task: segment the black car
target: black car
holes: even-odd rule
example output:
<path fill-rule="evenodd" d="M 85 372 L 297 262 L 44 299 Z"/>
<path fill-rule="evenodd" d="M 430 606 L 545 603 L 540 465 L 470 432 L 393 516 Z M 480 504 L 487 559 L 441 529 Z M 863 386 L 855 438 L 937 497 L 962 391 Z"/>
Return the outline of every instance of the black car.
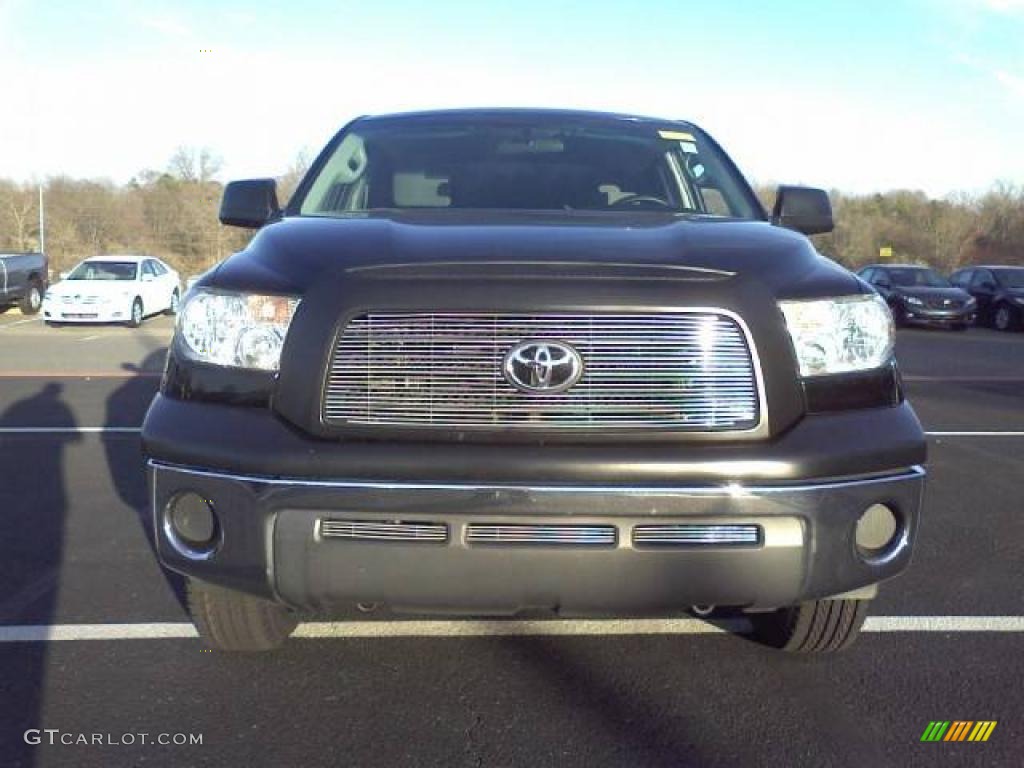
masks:
<path fill-rule="evenodd" d="M 819 190 L 782 186 L 770 218 L 718 144 L 693 124 L 619 115 L 561 111 L 486 110 L 360 118 L 343 129 L 322 152 L 283 211 L 271 180 L 237 181 L 226 188 L 220 215 L 225 224 L 261 228 L 247 248 L 202 277 L 183 303 L 161 387 L 143 426 L 159 558 L 188 578 L 193 618 L 208 643 L 229 650 L 271 649 L 288 637 L 303 611 L 328 611 L 356 603 L 383 603 L 397 611 L 505 614 L 544 608 L 572 615 L 618 615 L 728 606 L 748 612 L 758 636 L 777 647 L 804 652 L 836 651 L 855 638 L 878 584 L 906 568 L 917 529 L 924 481 L 925 440 L 899 383 L 889 309 L 864 282 L 817 253 L 805 235 L 833 227 L 828 195 Z"/>
<path fill-rule="evenodd" d="M 977 302 L 978 321 L 1003 331 L 1020 330 L 1024 316 L 1024 267 L 1000 266 L 975 266 L 957 271 L 950 278 L 952 283 L 970 294 Z"/>
<path fill-rule="evenodd" d="M 12 305 L 18 305 L 24 315 L 33 315 L 39 312 L 48 284 L 48 259 L 45 254 L 32 252 L 0 253 L 0 311 Z"/>
<path fill-rule="evenodd" d="M 858 275 L 873 286 L 890 306 L 897 324 L 902 325 L 912 324 L 965 330 L 974 320 L 977 309 L 977 302 L 963 290 L 954 286 L 940 274 L 931 268 L 917 265 L 886 265 L 870 265 L 860 270 Z"/>

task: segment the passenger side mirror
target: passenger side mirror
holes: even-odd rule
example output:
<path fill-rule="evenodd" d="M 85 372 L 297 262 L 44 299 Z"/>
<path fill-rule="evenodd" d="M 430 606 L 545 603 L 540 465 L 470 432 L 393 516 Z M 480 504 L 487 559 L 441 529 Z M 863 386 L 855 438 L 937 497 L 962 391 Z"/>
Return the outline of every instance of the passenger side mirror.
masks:
<path fill-rule="evenodd" d="M 827 194 L 824 190 L 814 188 L 794 186 L 779 186 L 771 219 L 772 224 L 792 229 L 807 235 L 826 233 L 833 230 L 834 224 L 831 204 Z"/>
<path fill-rule="evenodd" d="M 280 213 L 276 190 L 276 182 L 272 179 L 254 179 L 229 182 L 225 188 L 219 214 L 219 220 L 226 225 L 247 228 L 259 228 L 278 217 Z"/>
<path fill-rule="evenodd" d="M 996 290 L 996 286 L 994 282 L 990 281 L 985 281 L 980 285 L 980 289 L 986 292 L 993 292 Z"/>
<path fill-rule="evenodd" d="M 874 281 L 876 286 L 887 289 L 891 288 L 891 283 L 887 277 L 879 277 Z"/>
<path fill-rule="evenodd" d="M 59 278 L 62 280 L 66 279 L 69 275 L 69 271 L 61 271 L 59 274 Z"/>

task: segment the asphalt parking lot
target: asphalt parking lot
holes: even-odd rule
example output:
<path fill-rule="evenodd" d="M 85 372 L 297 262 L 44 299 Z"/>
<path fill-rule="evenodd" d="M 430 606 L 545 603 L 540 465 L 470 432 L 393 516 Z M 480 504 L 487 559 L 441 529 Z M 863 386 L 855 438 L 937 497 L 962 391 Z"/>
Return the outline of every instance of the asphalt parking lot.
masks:
<path fill-rule="evenodd" d="M 146 491 L 136 429 L 156 388 L 172 320 L 156 317 L 136 331 L 115 327 L 44 327 L 40 320 L 0 314 L 0 506 L 5 524 L 0 547 L 0 766 L 225 765 L 543 766 L 812 765 L 1019 765 L 1024 739 L 1024 524 L 1019 497 L 1024 468 L 1024 335 L 976 329 L 963 333 L 901 330 L 897 347 L 910 397 L 930 437 L 930 476 L 923 527 L 912 566 L 904 576 L 882 589 L 865 634 L 851 651 L 829 659 L 792 658 L 758 646 L 742 636 L 682 615 L 675 620 L 623 622 L 420 620 L 357 613 L 311 623 L 277 655 L 254 657 L 212 653 L 190 635 L 177 581 L 163 573 L 152 556 L 145 517 Z M 987 743 L 920 743 L 920 736 L 932 720 L 998 721 Z M 135 743 L 73 744 L 26 744 L 27 729 L 56 729 L 62 734 L 103 734 L 108 742 L 133 733 Z M 202 744 L 141 744 L 142 734 L 201 734 Z"/>

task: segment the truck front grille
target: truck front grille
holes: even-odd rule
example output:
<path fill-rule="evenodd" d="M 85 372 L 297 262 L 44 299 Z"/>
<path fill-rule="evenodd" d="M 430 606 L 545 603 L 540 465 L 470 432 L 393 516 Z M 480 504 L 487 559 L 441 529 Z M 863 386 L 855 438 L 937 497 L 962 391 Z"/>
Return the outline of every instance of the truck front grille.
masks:
<path fill-rule="evenodd" d="M 353 318 L 338 336 L 332 354 L 323 397 L 323 418 L 330 425 L 536 430 L 658 428 L 698 432 L 754 430 L 761 421 L 757 366 L 744 330 L 730 314 L 709 310 L 658 314 L 521 314 L 372 312 Z M 582 360 L 582 372 L 575 384 L 560 392 L 521 391 L 508 380 L 504 361 L 513 348 L 524 342 L 570 346 Z"/>
<path fill-rule="evenodd" d="M 959 300 L 937 297 L 926 297 L 924 301 L 927 308 L 943 310 L 958 310 L 962 308 L 963 302 Z"/>

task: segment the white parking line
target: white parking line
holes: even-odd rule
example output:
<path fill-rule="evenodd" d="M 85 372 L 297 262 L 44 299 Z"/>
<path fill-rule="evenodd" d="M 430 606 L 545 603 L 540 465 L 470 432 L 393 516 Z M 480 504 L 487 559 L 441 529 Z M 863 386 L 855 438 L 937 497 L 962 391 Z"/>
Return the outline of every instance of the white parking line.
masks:
<path fill-rule="evenodd" d="M 1004 375 L 984 376 L 968 375 L 946 376 L 911 375 L 902 376 L 903 381 L 913 383 L 985 383 L 989 382 L 1010 383 L 1024 383 L 1024 376 L 1016 375 Z"/>
<path fill-rule="evenodd" d="M 870 632 L 1024 632 L 1024 616 L 876 616 L 867 618 L 863 630 Z"/>
<path fill-rule="evenodd" d="M 0 434 L 86 434 L 109 433 L 127 433 L 132 434 L 141 432 L 141 427 L 0 427 Z"/>
<path fill-rule="evenodd" d="M 40 322 L 40 318 L 34 317 L 29 318 L 13 322 L 0 325 L 0 329 L 13 327 L 23 325 L 29 323 L 36 322 Z"/>
<path fill-rule="evenodd" d="M 927 431 L 925 434 L 930 437 L 1024 437 L 1024 431 Z"/>
<path fill-rule="evenodd" d="M 311 622 L 300 624 L 293 635 L 298 638 L 392 638 L 550 636 L 711 635 L 750 632 L 750 623 L 742 618 L 712 623 L 690 618 L 668 619 L 580 620 L 426 620 Z M 87 640 L 129 640 L 197 638 L 197 632 L 191 623 L 82 624 L 10 626 L 0 627 L 0 642 L 37 642 Z M 947 633 L 1024 633 L 1024 616 L 879 616 L 867 618 L 862 631 L 872 633 L 938 632 Z"/>

